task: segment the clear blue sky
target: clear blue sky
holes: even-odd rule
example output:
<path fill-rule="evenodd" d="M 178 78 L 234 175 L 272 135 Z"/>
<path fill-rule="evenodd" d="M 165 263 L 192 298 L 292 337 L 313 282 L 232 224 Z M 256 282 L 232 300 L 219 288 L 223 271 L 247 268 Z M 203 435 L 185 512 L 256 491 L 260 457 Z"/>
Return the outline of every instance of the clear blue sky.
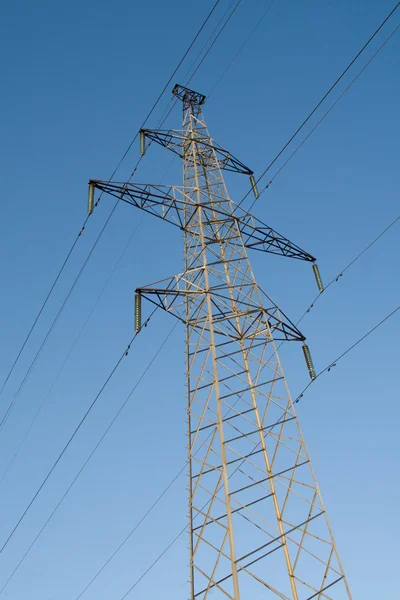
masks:
<path fill-rule="evenodd" d="M 88 178 L 107 180 L 213 3 L 113 0 L 55 2 L 18 0 L 1 5 L 0 36 L 2 62 L 1 129 L 1 304 L 0 383 L 5 377 L 40 306 L 85 217 Z M 398 526 L 399 313 L 308 390 L 297 409 L 354 598 L 398 600 Z M 74 600 L 102 563 L 185 463 L 184 330 L 178 327 L 56 515 L 2 594 L 0 599 Z M 398 32 L 254 207 L 255 214 L 318 258 L 323 278 L 328 282 L 399 213 L 398 173 L 400 40 Z M 394 5 L 393 0 L 278 0 L 204 107 L 212 136 L 259 174 Z M 182 238 L 178 230 L 145 216 L 13 466 L 0 486 L 0 543 L 4 540 L 133 334 L 133 289 L 180 271 L 182 267 Z M 399 304 L 399 223 L 324 294 L 302 325 L 319 371 Z M 142 214 L 123 205 L 116 212 L 28 380 L 0 437 L 0 479 Z M 159 313 L 144 330 L 0 559 L 0 589 L 172 326 L 172 317 Z M 83 598 L 87 600 L 119 599 L 185 525 L 187 496 L 185 477 L 181 477 Z M 316 294 L 310 266 L 256 253 L 250 257 L 260 284 L 295 321 Z M 91 219 L 0 401 L 2 412 L 13 396 L 62 301 L 109 212 L 113 201 L 105 197 Z M 190 85 L 207 95 L 267 6 L 260 0 L 244 1 Z M 129 597 L 142 600 L 161 595 L 167 600 L 188 597 L 187 541 L 183 535 Z M 299 344 L 283 348 L 281 358 L 294 398 L 309 381 Z M 161 182 L 172 156 L 152 147 L 137 171 L 136 182 Z M 180 81 L 230 3 L 224 0 L 175 81 Z M 240 201 L 248 182 L 233 175 L 226 179 L 233 199 Z M 118 173 L 117 180 L 127 179 L 139 153 L 137 143 Z M 368 57 L 400 20 L 399 10 L 368 52 Z M 147 125 L 154 128 L 171 98 L 167 93 Z M 179 185 L 181 172 L 176 160 L 164 181 Z M 171 115 L 166 126 L 180 128 L 179 107 Z"/>

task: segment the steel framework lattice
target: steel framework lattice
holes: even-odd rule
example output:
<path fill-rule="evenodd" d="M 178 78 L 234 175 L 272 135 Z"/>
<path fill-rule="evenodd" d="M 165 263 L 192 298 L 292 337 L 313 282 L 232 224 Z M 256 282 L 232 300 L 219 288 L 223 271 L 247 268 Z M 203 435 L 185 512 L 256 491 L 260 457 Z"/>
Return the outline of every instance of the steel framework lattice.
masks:
<path fill-rule="evenodd" d="M 113 184 L 94 180 L 90 182 L 91 211 L 94 189 L 98 188 L 178 226 L 184 233 L 185 264 L 183 273 L 149 286 L 138 288 L 137 293 L 185 322 L 187 357 L 190 571 L 190 599 L 227 598 L 305 600 L 320 599 L 349 600 L 351 596 L 275 346 L 277 340 L 304 340 L 302 334 L 257 285 L 247 255 L 247 247 L 314 263 L 315 259 L 269 227 L 236 206 L 229 197 L 222 173 L 225 168 L 252 176 L 252 172 L 210 138 L 201 109 L 205 96 L 176 85 L 173 93 L 183 101 L 183 128 L 175 132 L 142 131 L 142 152 L 147 138 L 181 155 L 183 163 L 183 188 L 130 184 Z"/>

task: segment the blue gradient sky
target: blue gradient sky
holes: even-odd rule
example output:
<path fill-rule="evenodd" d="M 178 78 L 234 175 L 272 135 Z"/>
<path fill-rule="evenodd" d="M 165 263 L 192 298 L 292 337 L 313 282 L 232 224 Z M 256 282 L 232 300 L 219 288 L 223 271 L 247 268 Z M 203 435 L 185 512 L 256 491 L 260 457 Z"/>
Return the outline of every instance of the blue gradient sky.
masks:
<path fill-rule="evenodd" d="M 88 178 L 108 179 L 213 2 L 57 1 L 18 1 L 1 5 L 0 32 L 3 92 L 0 99 L 2 130 L 0 150 L 2 194 L 0 229 L 1 306 L 0 383 L 4 379 L 26 334 L 85 217 Z M 123 205 L 117 209 L 0 434 L 0 479 L 135 228 L 136 233 L 50 394 L 35 425 L 0 488 L 0 543 L 5 539 L 133 334 L 133 289 L 182 270 L 182 238 L 179 231 Z M 397 600 L 398 519 L 399 313 L 308 389 L 297 408 L 354 598 Z M 154 364 L 60 508 L 5 590 L 0 599 L 74 600 L 116 546 L 185 463 L 184 330 L 178 325 Z M 323 279 L 328 282 L 399 213 L 398 173 L 400 38 L 398 32 L 255 205 L 255 214 L 318 258 Z M 256 172 L 261 172 L 394 5 L 393 1 L 349 0 L 278 0 L 212 95 L 204 110 L 212 136 Z M 319 371 L 400 303 L 398 223 L 322 297 L 301 325 Z M 160 312 L 143 331 L 0 559 L 0 590 L 174 323 Z M 184 475 L 176 483 L 115 559 L 82 598 L 92 600 L 119 599 L 185 525 L 187 497 Z M 113 204 L 105 197 L 92 217 L 0 401 L 0 415 L 11 400 Z M 295 321 L 316 295 L 310 266 L 256 253 L 250 257 L 259 283 Z M 208 95 L 267 6 L 259 0 L 245 0 L 190 85 Z M 187 541 L 183 535 L 129 597 L 142 600 L 162 595 L 166 600 L 188 597 Z M 309 381 L 299 344 L 282 348 L 281 359 L 294 397 Z M 173 158 L 164 150 L 152 147 L 137 171 L 136 182 L 161 182 Z M 231 2 L 224 0 L 175 80 L 179 82 Z M 359 68 L 399 22 L 399 12 L 333 96 L 333 101 Z M 232 198 L 237 201 L 247 192 L 248 180 L 232 175 L 226 178 Z M 128 178 L 140 151 L 137 143 L 119 170 L 117 181 Z M 167 93 L 147 125 L 154 128 L 170 100 Z M 179 185 L 182 170 L 176 160 L 164 180 Z M 179 106 L 169 118 L 166 126 L 180 128 Z"/>

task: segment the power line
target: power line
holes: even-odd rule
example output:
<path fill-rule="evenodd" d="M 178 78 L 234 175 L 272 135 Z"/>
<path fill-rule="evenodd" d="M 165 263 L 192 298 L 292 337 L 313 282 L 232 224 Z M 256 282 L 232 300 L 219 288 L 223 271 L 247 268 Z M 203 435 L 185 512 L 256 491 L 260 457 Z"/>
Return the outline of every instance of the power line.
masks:
<path fill-rule="evenodd" d="M 179 321 L 176 322 L 168 333 L 140 376 L 132 389 L 104 431 L 100 438 L 80 469 L 47 519 L 33 540 L 0 590 L 0 594 L 3 592 L 43 532 L 46 528 L 57 511 L 84 470 L 102 442 L 119 416 L 162 350 L 178 324 Z M 153 504 L 131 532 L 128 537 L 135 531 L 172 485 L 175 480 L 173 480 L 158 499 Z M 155 309 L 152 314 L 143 325 L 144 328 L 157 309 Z M 125 351 L 120 360 L 126 355 Z M 85 590 L 83 590 L 79 597 L 83 594 Z M 120 545 L 122 546 L 128 538 Z M 177 479 L 180 473 L 174 478 Z M 119 551 L 119 547 L 115 553 Z M 91 581 L 87 587 L 91 585 Z M 112 556 L 108 562 L 113 558 Z M 102 567 L 105 568 L 106 564 Z"/>
<path fill-rule="evenodd" d="M 129 589 L 121 598 L 120 600 L 124 600 L 133 590 L 140 582 L 151 570 L 167 552 L 175 543 L 179 539 L 181 535 L 187 531 L 187 526 L 185 526 L 160 554 L 157 557 L 153 562 L 142 574 Z"/>
<path fill-rule="evenodd" d="M 200 58 L 208 44 L 212 39 L 218 30 L 221 24 L 224 20 L 235 1 L 236 0 L 232 0 L 230 4 L 221 18 L 207 39 L 202 48 L 197 55 L 192 64 L 183 76 L 182 81 L 184 81 L 188 78 L 191 71 L 194 65 Z"/>
<path fill-rule="evenodd" d="M 85 227 L 89 217 L 86 218 L 76 238 L 67 254 L 65 259 L 61 267 L 58 272 L 54 281 L 48 293 L 37 314 L 29 331 L 4 381 L 0 390 L 0 395 L 1 395 L 10 377 L 13 372 L 18 361 L 39 319 L 55 287 L 71 255 Z"/>
<path fill-rule="evenodd" d="M 51 385 L 47 393 L 43 399 L 19 445 L 0 480 L 0 486 L 9 472 L 23 445 L 30 432 L 50 395 L 69 358 L 73 352 L 86 327 L 105 291 L 128 248 L 143 218 L 143 215 L 138 222 L 129 239 L 113 268 L 110 274 L 85 321 L 78 334 L 65 359 Z"/>
<path fill-rule="evenodd" d="M 37 361 L 49 338 L 70 297 L 90 259 L 99 241 L 111 218 L 119 202 L 118 199 L 114 206 L 87 256 L 81 268 L 71 286 L 61 306 L 52 322 L 50 327 L 38 350 L 37 351 L 26 372 L 21 383 L 11 400 L 0 422 L 0 432 L 8 418 L 13 408 L 20 393 L 24 387 Z"/>
<path fill-rule="evenodd" d="M 400 1 L 396 5 L 386 17 L 351 61 L 312 110 L 273 159 L 266 168 L 257 180 L 258 184 L 290 144 L 303 128 L 318 109 L 325 100 L 331 93 L 356 61 L 366 49 L 382 28 L 394 13 L 400 5 Z M 249 190 L 240 202 L 238 206 L 240 206 L 248 196 L 252 190 Z"/>
<path fill-rule="evenodd" d="M 316 377 L 312 380 L 309 383 L 296 398 L 295 403 L 298 403 L 303 396 L 305 392 L 312 384 L 318 378 L 324 373 L 331 370 L 339 361 L 353 349 L 363 341 L 384 323 L 390 318 L 400 309 L 400 305 L 390 313 L 377 324 L 373 327 L 340 355 L 335 359 L 326 367 L 316 375 Z"/>
<path fill-rule="evenodd" d="M 316 302 L 322 295 L 333 283 L 338 282 L 345 272 L 367 252 L 400 218 L 400 214 L 377 236 L 354 258 L 341 270 L 339 274 L 334 277 L 324 288 L 323 292 L 320 292 L 314 299 L 307 309 L 303 313 L 300 318 L 295 322 L 296 327 L 311 310 L 314 306 Z M 284 342 L 283 340 L 277 347 L 279 350 L 284 343 Z"/>
<path fill-rule="evenodd" d="M 62 265 L 44 301 L 41 306 L 25 339 L 8 373 L 0 391 L 0 396 L 12 374 L 25 347 L 32 334 L 41 315 L 53 291 L 63 272 L 78 241 L 84 230 L 90 215 L 88 215 L 85 219 L 83 224 Z M 188 54 L 215 10 L 221 0 L 216 1 L 175 69 L 148 113 L 142 124 L 140 129 L 144 127 L 147 121 L 153 112 Z M 23 380 L 22 386 L 18 390 L 7 409 L 0 424 L 1 428 L 8 416 L 15 402 L 17 396 L 21 390 L 39 355 L 46 342 L 51 331 L 50 330 L 28 370 Z M 111 218 L 117 206 L 119 201 L 117 200 L 108 217 L 105 225 L 102 229 L 91 250 L 77 278 L 74 282 L 67 296 L 67 301 L 76 283 L 86 265 L 90 256 L 93 251 Z M 108 181 L 112 180 L 138 137 L 138 132 L 136 134 L 124 153 Z M 53 328 L 64 307 L 66 302 L 64 302 L 51 327 Z M 97 207 L 101 195 L 96 202 Z"/>
<path fill-rule="evenodd" d="M 221 82 L 230 68 L 231 68 L 235 61 L 256 31 L 277 0 L 273 0 L 270 4 L 259 19 L 255 26 L 242 44 L 239 49 L 220 77 L 207 96 L 208 100 L 218 86 Z"/>
<path fill-rule="evenodd" d="M 188 82 L 189 84 L 199 69 L 210 52 L 220 36 L 231 19 L 236 11 L 242 0 L 238 0 L 225 22 L 218 33 L 210 46 L 193 73 L 189 79 Z"/>
<path fill-rule="evenodd" d="M 32 505 L 40 493 L 49 478 L 64 454 L 83 424 L 86 419 L 94 407 L 97 401 L 122 361 L 124 357 L 128 355 L 131 346 L 143 327 L 146 327 L 148 323 L 157 309 L 156 307 L 148 318 L 143 324 L 139 331 L 135 333 L 128 345 L 106 379 L 100 390 L 79 422 L 74 431 L 65 445 L 46 476 L 43 480 L 39 487 L 14 527 L 0 549 L 0 555 L 4 550 Z"/>
<path fill-rule="evenodd" d="M 314 299 L 309 306 L 296 323 L 297 326 L 302 320 L 305 316 L 314 306 L 317 301 L 321 296 L 331 285 L 339 280 L 347 270 L 359 260 L 371 247 L 397 223 L 400 219 L 400 214 L 381 232 L 354 258 L 325 286 L 323 292 L 320 292 Z"/>
<path fill-rule="evenodd" d="M 108 565 L 142 523 L 149 515 L 180 476 L 187 468 L 187 462 L 184 467 L 180 470 L 163 491 L 157 498 L 141 518 L 130 531 L 128 534 L 106 561 L 96 573 L 82 591 L 78 595 L 75 600 L 79 600 L 87 590 Z M 186 526 L 183 531 L 178 535 L 176 539 L 186 530 Z M 164 553 L 168 550 L 170 546 L 168 546 Z"/>
<path fill-rule="evenodd" d="M 400 214 L 377 236 L 353 259 L 341 270 L 339 274 L 334 277 L 324 288 L 323 292 L 320 292 L 314 299 L 307 309 L 303 313 L 300 318 L 295 322 L 296 327 L 311 310 L 314 306 L 316 302 L 322 295 L 333 283 L 338 282 L 345 272 L 354 264 L 395 224 L 400 218 Z M 277 347 L 277 349 L 280 349 L 284 342 L 283 340 Z"/>
<path fill-rule="evenodd" d="M 367 62 L 352 80 L 326 112 L 323 115 L 302 141 L 276 172 L 266 186 L 260 191 L 260 195 L 270 186 L 275 179 L 282 171 L 297 153 L 300 149 L 319 126 L 330 113 L 333 109 L 352 86 L 371 63 L 388 42 L 394 35 L 400 27 L 400 25 L 398 25 L 379 47 Z M 256 198 L 249 207 L 249 212 L 256 202 Z"/>

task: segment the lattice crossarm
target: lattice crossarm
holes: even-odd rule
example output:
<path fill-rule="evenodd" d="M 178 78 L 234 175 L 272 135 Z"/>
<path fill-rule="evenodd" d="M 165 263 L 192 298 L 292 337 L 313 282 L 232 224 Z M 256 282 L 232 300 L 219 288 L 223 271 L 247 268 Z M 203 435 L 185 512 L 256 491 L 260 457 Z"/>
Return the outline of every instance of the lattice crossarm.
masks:
<path fill-rule="evenodd" d="M 201 148 L 203 152 L 209 151 L 213 162 L 216 158 L 219 168 L 229 171 L 247 175 L 249 176 L 253 175 L 253 171 L 219 144 L 207 136 L 199 135 L 197 131 L 195 136 L 188 136 L 187 132 L 176 130 L 164 130 L 142 129 L 140 133 L 143 139 L 143 136 L 153 142 L 157 143 L 163 147 L 170 150 L 182 158 L 183 155 L 188 156 L 191 143 L 194 143 Z M 211 163 L 206 165 L 210 167 Z"/>
<path fill-rule="evenodd" d="M 191 220 L 197 208 L 191 199 L 191 189 L 184 190 L 181 186 L 172 186 L 148 184 L 124 183 L 114 183 L 97 180 L 90 180 L 89 185 L 89 191 L 92 188 L 97 189 L 118 199 L 172 224 L 183 230 L 187 222 Z"/>
<path fill-rule="evenodd" d="M 271 333 L 276 341 L 304 341 L 305 337 L 290 320 L 272 301 L 264 292 L 260 289 L 266 299 L 266 306 L 261 306 L 256 303 L 248 302 L 245 307 L 232 309 L 229 305 L 231 287 L 222 284 L 209 291 L 213 310 L 213 321 L 215 325 L 216 332 L 227 337 L 232 340 L 271 339 Z M 205 298 L 204 281 L 202 277 L 203 267 L 199 267 L 143 287 L 137 288 L 136 293 L 156 306 L 172 314 L 180 320 L 203 330 L 208 330 L 209 325 L 208 318 L 202 314 Z M 185 312 L 188 302 L 192 308 L 192 314 L 189 320 Z M 239 332 L 237 327 L 238 319 L 242 321 L 243 328 Z"/>
<path fill-rule="evenodd" d="M 243 237 L 244 245 L 248 248 L 287 257 L 314 263 L 317 259 L 266 224 L 252 216 L 251 214 L 247 213 L 238 219 L 239 227 Z"/>

